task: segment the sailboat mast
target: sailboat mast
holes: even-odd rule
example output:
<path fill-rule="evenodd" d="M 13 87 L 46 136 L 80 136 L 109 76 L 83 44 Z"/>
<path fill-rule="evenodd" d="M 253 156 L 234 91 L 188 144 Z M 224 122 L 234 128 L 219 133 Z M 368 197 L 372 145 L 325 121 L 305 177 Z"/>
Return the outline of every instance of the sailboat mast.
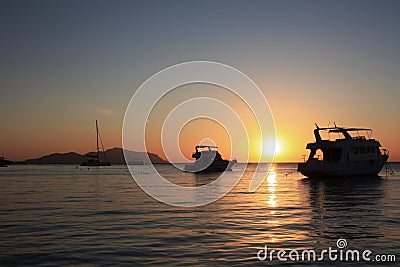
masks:
<path fill-rule="evenodd" d="M 98 123 L 96 119 L 96 141 L 97 155 L 98 159 L 100 157 L 99 152 L 99 138 L 98 127 Z"/>

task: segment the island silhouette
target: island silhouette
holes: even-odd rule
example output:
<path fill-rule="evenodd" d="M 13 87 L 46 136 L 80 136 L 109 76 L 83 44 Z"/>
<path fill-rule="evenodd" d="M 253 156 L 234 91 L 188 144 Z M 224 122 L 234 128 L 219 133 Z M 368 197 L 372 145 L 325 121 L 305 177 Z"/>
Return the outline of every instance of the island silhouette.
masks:
<path fill-rule="evenodd" d="M 116 148 L 109 149 L 104 152 L 108 160 L 113 164 L 126 164 L 124 163 L 133 164 L 146 164 L 153 163 L 160 164 L 169 163 L 156 154 L 147 152 L 139 152 L 127 150 L 120 148 L 114 147 Z M 81 154 L 74 152 L 70 152 L 66 153 L 52 153 L 41 157 L 14 163 L 27 164 L 80 164 L 87 160 L 88 155 L 92 154 L 97 152 L 89 152 L 85 154 Z M 125 162 L 124 151 L 127 159 Z"/>

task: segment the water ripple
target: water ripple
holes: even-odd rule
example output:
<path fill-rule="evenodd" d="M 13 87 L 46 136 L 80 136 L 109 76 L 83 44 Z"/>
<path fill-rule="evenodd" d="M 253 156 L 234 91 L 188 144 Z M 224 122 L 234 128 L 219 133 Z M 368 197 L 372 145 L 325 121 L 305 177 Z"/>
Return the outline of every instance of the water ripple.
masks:
<path fill-rule="evenodd" d="M 306 179 L 296 173 L 287 177 L 284 175 L 297 167 L 293 164 L 275 164 L 271 176 L 261 167 L 268 177 L 257 192 L 249 193 L 247 188 L 255 166 L 249 166 L 240 182 L 233 191 L 218 201 L 205 206 L 193 208 L 180 208 L 167 206 L 149 197 L 138 187 L 122 165 L 109 168 L 78 169 L 73 166 L 12 166 L 2 169 L 0 175 L 1 190 L 0 197 L 0 265 L 40 265 L 147 265 L 188 266 L 215 265 L 219 266 L 266 265 L 256 259 L 256 253 L 266 244 L 274 248 L 297 249 L 326 249 L 331 246 L 335 247 L 337 238 L 345 238 L 352 248 L 369 249 L 377 252 L 398 254 L 400 245 L 400 193 L 400 164 L 391 164 L 397 175 L 379 179 L 346 181 L 315 181 Z M 197 176 L 178 171 L 167 165 L 157 167 L 160 173 L 164 172 L 177 184 L 200 184 L 206 181 L 194 181 Z M 138 166 L 137 172 L 151 173 L 147 166 Z M 245 166 L 237 165 L 236 172 Z"/>

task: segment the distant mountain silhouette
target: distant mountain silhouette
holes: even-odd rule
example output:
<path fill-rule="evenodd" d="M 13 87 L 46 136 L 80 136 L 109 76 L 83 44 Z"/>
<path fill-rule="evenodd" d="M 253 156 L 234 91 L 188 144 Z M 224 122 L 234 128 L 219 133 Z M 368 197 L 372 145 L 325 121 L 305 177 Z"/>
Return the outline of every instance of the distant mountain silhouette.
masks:
<path fill-rule="evenodd" d="M 97 152 L 90 152 L 83 155 L 73 152 L 67 153 L 55 153 L 43 156 L 39 158 L 26 160 L 22 163 L 31 164 L 80 164 L 87 160 L 87 155 L 94 154 Z M 152 163 L 168 163 L 168 162 L 159 157 L 157 154 L 151 153 L 147 153 L 148 157 L 147 159 L 146 152 L 138 152 L 127 150 L 125 150 L 127 158 L 127 163 L 138 163 L 136 162 L 150 163 L 149 158 Z M 106 156 L 108 161 L 109 161 L 113 164 L 124 164 L 125 160 L 123 150 L 122 148 L 113 148 L 105 151 Z"/>
<path fill-rule="evenodd" d="M 71 152 L 67 153 L 55 153 L 43 156 L 39 158 L 26 160 L 22 163 L 31 164 L 79 164 L 85 161 L 86 157 L 83 155 L 74 152 Z"/>

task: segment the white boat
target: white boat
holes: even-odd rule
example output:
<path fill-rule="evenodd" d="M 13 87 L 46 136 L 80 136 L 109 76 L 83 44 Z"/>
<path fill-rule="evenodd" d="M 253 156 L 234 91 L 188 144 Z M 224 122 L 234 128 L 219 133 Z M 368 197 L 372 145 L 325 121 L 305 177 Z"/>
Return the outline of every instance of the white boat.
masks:
<path fill-rule="evenodd" d="M 223 159 L 218 151 L 218 147 L 214 146 L 207 146 L 201 145 L 195 147 L 196 152 L 192 154 L 192 158 L 196 159 L 194 163 L 185 165 L 184 171 L 191 172 L 216 172 L 231 171 L 232 166 L 238 161 L 234 160 L 229 161 Z"/>
<path fill-rule="evenodd" d="M 302 174 L 310 178 L 317 177 L 340 177 L 363 176 L 373 176 L 378 174 L 386 163 L 389 156 L 388 150 L 382 149 L 379 141 L 371 138 L 372 130 L 367 128 L 351 128 L 337 127 L 319 128 L 317 124 L 314 132 L 316 142 L 307 144 L 306 148 L 311 151 L 307 161 L 298 164 L 298 171 Z M 329 134 L 339 134 L 339 138 L 332 141 L 328 139 L 324 140 L 321 138 L 320 131 L 323 131 Z M 365 132 L 368 136 L 359 135 L 359 132 Z"/>
<path fill-rule="evenodd" d="M 83 166 L 110 166 L 111 164 L 107 159 L 104 151 L 104 147 L 100 136 L 97 119 L 96 122 L 96 146 L 97 150 L 96 153 L 90 153 L 86 154 L 87 160 L 79 165 Z M 101 144 L 102 150 L 99 149 L 99 139 Z"/>

